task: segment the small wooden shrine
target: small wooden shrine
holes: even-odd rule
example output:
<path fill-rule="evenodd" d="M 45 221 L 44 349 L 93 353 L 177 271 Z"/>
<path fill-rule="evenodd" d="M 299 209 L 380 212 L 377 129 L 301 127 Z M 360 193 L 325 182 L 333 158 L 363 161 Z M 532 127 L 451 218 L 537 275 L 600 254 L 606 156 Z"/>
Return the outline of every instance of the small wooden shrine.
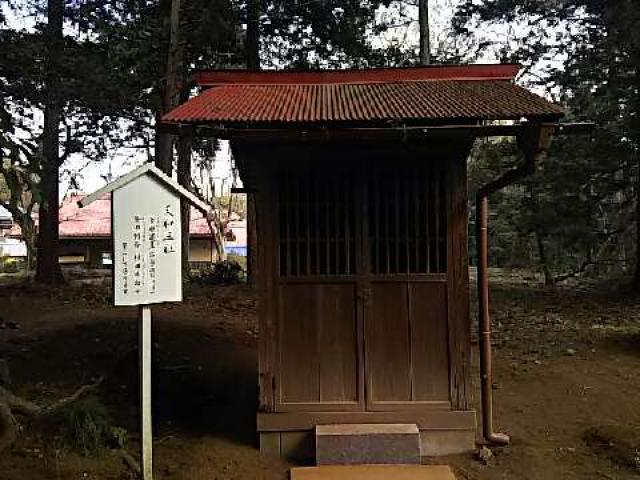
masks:
<path fill-rule="evenodd" d="M 476 137 L 517 136 L 519 140 L 537 143 L 543 125 L 559 120 L 564 111 L 514 83 L 518 65 L 469 65 L 356 71 L 278 72 L 217 71 L 200 74 L 197 79 L 204 91 L 162 118 L 173 133 L 208 135 L 229 139 L 247 191 L 255 194 L 259 269 L 257 275 L 261 298 L 259 333 L 259 407 L 257 423 L 262 450 L 293 455 L 312 448 L 312 429 L 321 424 L 382 423 L 412 423 L 420 428 L 424 455 L 460 452 L 474 447 L 477 420 L 471 397 L 471 331 L 469 305 L 467 175 L 467 159 Z"/>

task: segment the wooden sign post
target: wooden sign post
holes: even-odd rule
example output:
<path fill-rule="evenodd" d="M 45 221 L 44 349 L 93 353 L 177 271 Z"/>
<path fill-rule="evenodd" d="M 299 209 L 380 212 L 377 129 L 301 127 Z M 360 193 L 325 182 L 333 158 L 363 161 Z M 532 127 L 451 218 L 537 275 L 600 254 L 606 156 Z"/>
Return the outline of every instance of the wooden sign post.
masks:
<path fill-rule="evenodd" d="M 112 193 L 113 280 L 114 306 L 139 306 L 139 348 L 141 428 L 141 471 L 143 480 L 152 480 L 152 452 L 151 361 L 152 350 L 151 333 L 151 305 L 166 302 L 182 302 L 182 283 L 180 198 L 184 197 L 208 216 L 212 208 L 151 164 L 146 164 L 82 199 L 78 204 L 83 207 L 106 194 Z"/>
<path fill-rule="evenodd" d="M 139 348 L 140 388 L 140 425 L 142 452 L 141 453 L 141 472 L 143 480 L 151 480 L 153 469 L 152 441 L 153 437 L 152 429 L 151 390 L 151 355 L 152 351 L 151 334 L 151 307 L 147 305 L 140 306 Z"/>

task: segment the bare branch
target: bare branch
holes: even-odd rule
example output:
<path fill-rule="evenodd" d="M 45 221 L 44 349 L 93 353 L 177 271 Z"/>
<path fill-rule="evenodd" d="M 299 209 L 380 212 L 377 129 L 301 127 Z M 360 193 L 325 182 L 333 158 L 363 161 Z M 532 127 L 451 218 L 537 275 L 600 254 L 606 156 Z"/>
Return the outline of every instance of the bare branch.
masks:
<path fill-rule="evenodd" d="M 48 406 L 42 410 L 42 414 L 48 414 L 63 407 L 76 401 L 81 397 L 89 393 L 97 390 L 103 381 L 104 377 L 100 377 L 97 381 L 92 384 L 82 386 L 77 390 L 70 396 L 62 399 Z"/>
<path fill-rule="evenodd" d="M 15 395 L 11 392 L 3 387 L 0 387 L 0 404 L 4 404 L 12 411 L 28 416 L 41 414 L 42 408 L 34 403 Z"/>

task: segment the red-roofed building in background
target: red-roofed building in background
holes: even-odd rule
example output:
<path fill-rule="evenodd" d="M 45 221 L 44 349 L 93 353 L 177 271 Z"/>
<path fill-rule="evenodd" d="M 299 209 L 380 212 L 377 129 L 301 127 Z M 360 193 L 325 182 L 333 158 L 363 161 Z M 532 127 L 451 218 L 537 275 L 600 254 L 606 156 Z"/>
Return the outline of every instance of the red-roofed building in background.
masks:
<path fill-rule="evenodd" d="M 111 241 L 111 196 L 107 195 L 83 208 L 78 207 L 78 201 L 86 195 L 80 194 L 68 196 L 64 199 L 59 211 L 60 258 L 61 264 L 84 264 L 90 267 L 100 267 L 110 265 L 112 248 Z M 190 234 L 191 239 L 189 261 L 195 266 L 212 263 L 218 260 L 218 256 L 211 229 L 216 227 L 208 223 L 201 212 L 192 207 L 191 213 Z M 7 235 L 12 238 L 21 238 L 21 229 L 15 223 Z"/>

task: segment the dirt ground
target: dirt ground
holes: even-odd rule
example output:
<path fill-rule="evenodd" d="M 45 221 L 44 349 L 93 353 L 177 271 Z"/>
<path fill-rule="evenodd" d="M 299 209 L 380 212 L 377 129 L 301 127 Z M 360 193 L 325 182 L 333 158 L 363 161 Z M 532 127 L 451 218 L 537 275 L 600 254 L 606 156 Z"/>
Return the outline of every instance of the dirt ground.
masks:
<path fill-rule="evenodd" d="M 459 480 L 512 479 L 631 479 L 640 476 L 640 298 L 601 287 L 545 290 L 534 277 L 502 274 L 494 276 L 492 295 L 495 328 L 494 389 L 497 427 L 512 436 L 512 446 L 493 450 L 487 465 L 470 454 L 437 460 L 453 465 Z M 154 409 L 157 437 L 154 442 L 156 478 L 162 480 L 285 479 L 290 465 L 277 458 L 261 458 L 256 446 L 255 415 L 257 390 L 256 299 L 252 291 L 244 286 L 194 287 L 191 298 L 181 305 L 154 308 Z M 5 283 L 0 290 L 0 357 L 9 360 L 14 391 L 41 404 L 56 400 L 100 376 L 106 377 L 98 393 L 108 408 L 115 424 L 130 432 L 129 452 L 137 452 L 137 354 L 136 309 L 110 307 L 103 286 L 70 286 L 58 291 Z M 71 479 L 132 479 L 132 473 L 119 457 L 108 451 L 96 457 L 86 457 L 61 447 L 26 428 L 18 444 L 0 455 L 0 480 Z"/>

